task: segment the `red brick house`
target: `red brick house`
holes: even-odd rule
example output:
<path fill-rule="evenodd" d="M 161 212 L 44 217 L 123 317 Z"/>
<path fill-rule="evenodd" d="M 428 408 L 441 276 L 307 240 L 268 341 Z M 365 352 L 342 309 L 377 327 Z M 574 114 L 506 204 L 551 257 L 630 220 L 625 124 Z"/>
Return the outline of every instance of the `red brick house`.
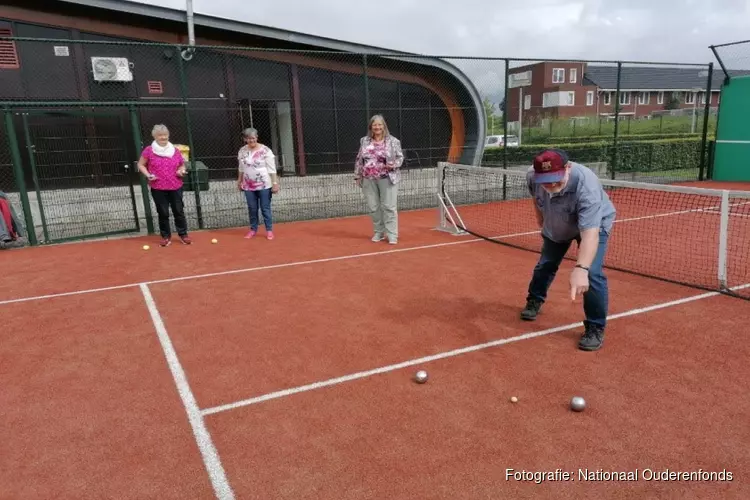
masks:
<path fill-rule="evenodd" d="M 509 77 L 510 83 L 507 108 L 509 122 L 517 122 L 519 118 L 519 102 L 523 101 L 522 118 L 524 124 L 538 123 L 543 118 L 614 117 L 617 85 L 617 65 L 596 65 L 578 62 L 545 62 L 510 69 Z M 620 82 L 620 116 L 641 118 L 670 109 L 668 103 L 673 100 L 673 108 L 702 108 L 706 104 L 707 68 L 691 67 L 627 66 L 623 65 Z M 714 71 L 711 96 L 711 106 L 717 108 L 723 76 L 722 71 Z M 513 81 L 528 83 L 530 78 L 530 85 L 515 87 Z"/>

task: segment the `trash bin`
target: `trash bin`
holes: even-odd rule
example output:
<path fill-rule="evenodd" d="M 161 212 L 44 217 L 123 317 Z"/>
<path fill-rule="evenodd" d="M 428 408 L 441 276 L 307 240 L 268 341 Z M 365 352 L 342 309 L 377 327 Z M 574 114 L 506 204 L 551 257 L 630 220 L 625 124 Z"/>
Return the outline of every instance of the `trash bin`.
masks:
<path fill-rule="evenodd" d="M 195 191 L 197 185 L 199 191 L 206 191 L 209 189 L 208 168 L 202 161 L 195 161 L 195 171 L 192 170 L 192 165 L 187 161 L 186 166 L 188 173 L 184 176 L 183 187 L 184 191 Z"/>

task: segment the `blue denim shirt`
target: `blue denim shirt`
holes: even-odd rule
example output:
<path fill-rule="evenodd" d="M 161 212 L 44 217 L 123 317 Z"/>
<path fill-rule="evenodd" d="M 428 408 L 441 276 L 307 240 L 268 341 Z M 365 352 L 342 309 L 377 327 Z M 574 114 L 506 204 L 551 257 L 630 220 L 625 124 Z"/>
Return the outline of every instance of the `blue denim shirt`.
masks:
<path fill-rule="evenodd" d="M 543 214 L 543 223 L 542 234 L 555 242 L 565 242 L 578 238 L 583 230 L 593 228 L 599 228 L 609 234 L 616 216 L 616 211 L 609 197 L 603 188 L 596 174 L 588 168 L 580 164 L 571 162 L 570 176 L 567 184 L 561 192 L 554 194 L 547 193 L 542 186 L 535 184 L 533 180 L 533 167 L 527 173 L 527 184 L 537 206 Z"/>

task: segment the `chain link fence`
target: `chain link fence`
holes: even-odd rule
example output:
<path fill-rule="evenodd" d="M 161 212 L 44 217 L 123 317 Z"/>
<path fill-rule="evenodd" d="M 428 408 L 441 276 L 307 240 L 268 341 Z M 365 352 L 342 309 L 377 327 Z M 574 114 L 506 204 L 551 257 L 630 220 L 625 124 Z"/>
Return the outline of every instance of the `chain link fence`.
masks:
<path fill-rule="evenodd" d="M 186 46 L 127 42 L 90 36 L 83 41 L 10 38 L 19 60 L 18 71 L 0 71 L 0 102 L 14 129 L 19 158 L 14 162 L 7 133 L 0 140 L 0 182 L 9 193 L 28 192 L 35 231 L 40 243 L 155 229 L 156 208 L 135 165 L 141 150 L 150 143 L 152 126 L 163 123 L 169 128 L 171 141 L 184 147 L 190 163 L 183 196 L 192 229 L 246 226 L 248 209 L 237 187 L 237 154 L 242 144 L 242 129 L 253 127 L 276 155 L 283 190 L 274 197 L 274 217 L 278 222 L 366 214 L 365 202 L 352 177 L 359 142 L 372 115 L 383 114 L 391 134 L 400 139 L 404 152 L 403 179 L 399 196 L 400 210 L 436 207 L 436 166 L 439 161 L 526 169 L 536 151 L 549 146 L 560 147 L 604 177 L 655 182 L 704 180 L 707 169 L 706 146 L 714 131 L 716 102 L 721 80 L 709 65 L 434 57 L 400 54 L 354 54 L 329 51 L 268 50 L 226 46 Z M 24 186 L 18 184 L 15 172 L 23 172 Z"/>

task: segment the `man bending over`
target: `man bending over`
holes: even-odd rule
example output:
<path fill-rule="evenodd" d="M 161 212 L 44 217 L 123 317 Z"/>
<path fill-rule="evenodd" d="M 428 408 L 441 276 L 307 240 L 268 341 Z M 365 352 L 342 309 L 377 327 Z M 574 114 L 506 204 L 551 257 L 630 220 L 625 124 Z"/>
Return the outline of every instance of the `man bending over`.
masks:
<path fill-rule="evenodd" d="M 579 342 L 579 348 L 588 351 L 598 350 L 603 342 L 608 310 L 608 283 L 602 268 L 608 241 L 616 213 L 615 209 L 595 173 L 583 165 L 570 161 L 563 150 L 549 149 L 536 156 L 527 174 L 528 186 L 533 198 L 537 220 L 542 230 L 543 243 L 541 256 L 534 269 L 528 291 L 526 307 L 520 314 L 523 320 L 535 320 L 560 265 L 573 240 L 578 244 L 577 262 L 570 275 L 570 296 L 573 301 L 582 294 L 585 317 L 584 324 L 585 331 Z"/>

